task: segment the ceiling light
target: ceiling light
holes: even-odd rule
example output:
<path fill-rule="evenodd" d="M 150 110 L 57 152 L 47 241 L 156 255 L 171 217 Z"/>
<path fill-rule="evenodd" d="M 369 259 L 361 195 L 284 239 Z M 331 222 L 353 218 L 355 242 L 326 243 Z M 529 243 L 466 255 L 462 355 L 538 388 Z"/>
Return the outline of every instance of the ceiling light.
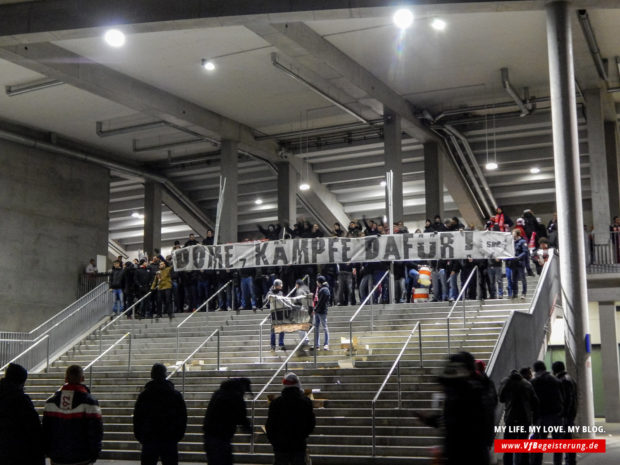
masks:
<path fill-rule="evenodd" d="M 383 179 L 380 183 L 381 186 L 384 187 L 386 186 L 386 181 L 384 180 Z"/>
<path fill-rule="evenodd" d="M 431 23 L 431 27 L 437 31 L 441 31 L 445 30 L 447 24 L 444 20 L 437 18 L 435 18 Z"/>
<path fill-rule="evenodd" d="M 384 215 L 383 218 L 383 222 L 386 223 L 387 221 L 387 216 Z"/>
<path fill-rule="evenodd" d="M 306 191 L 310 189 L 310 185 L 306 182 L 304 182 L 299 185 L 299 189 L 303 191 Z"/>
<path fill-rule="evenodd" d="M 263 203 L 262 199 L 258 198 L 255 200 L 255 204 L 257 205 L 261 205 Z"/>
<path fill-rule="evenodd" d="M 105 33 L 104 38 L 107 44 L 111 46 L 116 48 L 124 46 L 126 40 L 125 35 L 122 31 L 115 29 L 110 29 Z"/>
<path fill-rule="evenodd" d="M 211 60 L 203 59 L 202 62 L 202 66 L 205 70 L 210 71 L 216 70 L 215 69 L 215 65 Z"/>
<path fill-rule="evenodd" d="M 534 167 L 530 169 L 530 173 L 532 174 L 536 174 L 540 173 L 540 168 L 536 167 Z"/>
<path fill-rule="evenodd" d="M 490 162 L 486 164 L 485 167 L 488 170 L 496 170 L 498 168 L 498 164 L 494 162 Z"/>
<path fill-rule="evenodd" d="M 404 8 L 396 11 L 392 18 L 394 22 L 397 27 L 403 30 L 409 28 L 413 22 L 414 18 L 413 13 L 408 9 Z"/>

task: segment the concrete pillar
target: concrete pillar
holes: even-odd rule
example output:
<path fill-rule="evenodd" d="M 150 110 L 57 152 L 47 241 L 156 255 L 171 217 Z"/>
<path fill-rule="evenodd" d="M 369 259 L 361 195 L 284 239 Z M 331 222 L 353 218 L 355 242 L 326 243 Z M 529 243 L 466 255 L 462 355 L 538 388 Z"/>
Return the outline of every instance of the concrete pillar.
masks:
<path fill-rule="evenodd" d="M 293 225 L 296 221 L 296 203 L 297 181 L 297 175 L 295 170 L 289 162 L 280 162 L 275 164 L 278 171 L 277 186 L 278 222 L 282 225 Z M 345 227 L 349 225 L 342 225 Z"/>
<path fill-rule="evenodd" d="M 221 149 L 221 175 L 226 178 L 226 185 L 224 195 L 220 200 L 222 203 L 219 233 L 218 243 L 238 242 L 238 142 L 230 140 L 222 140 Z"/>
<path fill-rule="evenodd" d="M 393 211 L 395 223 L 403 220 L 404 214 L 403 199 L 402 156 L 402 140 L 401 117 L 388 108 L 384 106 L 384 142 L 385 172 L 393 170 Z M 387 191 L 386 189 L 386 210 L 387 208 Z"/>
<path fill-rule="evenodd" d="M 573 12 L 568 1 L 553 1 L 545 5 L 546 12 L 550 81 L 557 209 L 559 218 L 564 218 L 559 233 L 559 244 L 565 244 L 559 257 L 563 308 L 567 325 L 566 338 L 566 350 L 567 366 L 572 367 L 578 386 L 580 401 L 576 424 L 594 426 L 594 413 L 591 356 L 587 343 L 590 339 L 589 328 L 581 187 L 578 131 L 576 107 L 571 21 Z"/>
<path fill-rule="evenodd" d="M 610 208 L 607 169 L 607 156 L 605 144 L 605 138 L 604 118 L 602 102 L 604 97 L 599 89 L 585 90 L 587 127 L 588 141 L 588 149 L 590 164 L 593 225 L 595 234 L 594 238 L 596 244 L 606 244 L 608 240 L 608 230 L 610 222 Z"/>
<path fill-rule="evenodd" d="M 620 422 L 620 364 L 618 346 L 618 340 L 616 330 L 616 306 L 614 302 L 599 302 L 599 309 L 601 346 L 602 368 L 603 386 L 605 398 L 605 417 L 607 422 Z"/>
<path fill-rule="evenodd" d="M 161 226 L 162 204 L 162 198 L 161 185 L 147 180 L 144 185 L 145 192 L 144 215 L 144 244 L 143 242 L 144 251 L 152 258 L 154 248 L 161 249 Z"/>
<path fill-rule="evenodd" d="M 434 215 L 440 215 L 443 220 L 444 214 L 443 189 L 443 157 L 439 150 L 439 145 L 434 142 L 424 144 L 424 167 L 425 189 L 426 217 L 433 221 Z"/>
<path fill-rule="evenodd" d="M 605 121 L 605 144 L 607 155 L 607 169 L 609 196 L 609 206 L 611 217 L 620 215 L 620 145 L 618 129 L 618 123 L 615 121 Z"/>

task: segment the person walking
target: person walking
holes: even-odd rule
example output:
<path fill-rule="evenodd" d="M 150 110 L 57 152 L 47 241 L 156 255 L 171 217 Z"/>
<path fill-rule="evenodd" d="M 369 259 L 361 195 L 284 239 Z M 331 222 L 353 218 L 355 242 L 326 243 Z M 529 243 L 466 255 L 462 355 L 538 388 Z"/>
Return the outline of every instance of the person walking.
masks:
<path fill-rule="evenodd" d="M 540 415 L 536 425 L 545 428 L 561 426 L 563 422 L 562 415 L 564 407 L 564 398 L 562 384 L 560 380 L 548 372 L 544 361 L 536 361 L 533 366 L 535 372 L 534 377 L 531 381 L 537 396 L 540 402 Z M 533 465 L 541 465 L 543 460 L 542 454 L 533 454 L 529 462 Z M 561 465 L 562 453 L 554 453 L 553 461 L 554 465 Z M 549 433 L 541 431 L 535 434 L 534 439 L 546 439 Z M 552 432 L 552 439 L 562 439 L 562 434 L 559 432 Z"/>
<path fill-rule="evenodd" d="M 187 424 L 187 411 L 185 402 L 180 392 L 175 389 L 173 383 L 165 379 L 167 372 L 165 365 L 156 362 L 151 368 L 151 379 L 139 395 L 134 408 L 133 417 L 133 427 L 134 435 L 141 445 L 141 465 L 156 465 L 160 458 L 163 465 L 178 465 L 178 443 L 184 436 Z"/>
<path fill-rule="evenodd" d="M 304 395 L 300 381 L 297 375 L 291 372 L 285 375 L 282 382 L 284 386 L 281 396 L 273 400 L 269 407 L 266 425 L 267 438 L 272 445 L 274 453 L 274 465 L 312 465 L 307 452 L 307 439 L 314 429 L 316 422 L 312 401 Z"/>
<path fill-rule="evenodd" d="M 208 465 L 232 465 L 233 461 L 231 442 L 236 430 L 237 425 L 241 425 L 244 432 L 252 434 L 252 425 L 247 416 L 247 411 L 244 397 L 246 393 L 252 394 L 250 378 L 233 378 L 222 382 L 219 389 L 213 393 L 208 405 L 203 423 L 204 439 L 204 444 Z"/>
<path fill-rule="evenodd" d="M 24 387 L 27 377 L 27 370 L 20 365 L 11 363 L 6 369 L 4 378 L 0 379 L 0 463 L 4 465 L 45 465 L 45 457 L 43 448 L 41 424 L 37 413 L 29 396 L 24 393 Z"/>
<path fill-rule="evenodd" d="M 564 401 L 563 406 L 562 417 L 564 428 L 564 432 L 563 439 L 572 439 L 572 433 L 568 432 L 568 428 L 573 426 L 577 412 L 578 402 L 578 397 L 577 384 L 574 378 L 569 375 L 566 371 L 565 364 L 561 361 L 557 361 L 552 364 L 553 375 L 560 380 L 561 384 Z M 565 461 L 566 465 L 576 465 L 576 453 L 565 453 Z"/>
<path fill-rule="evenodd" d="M 102 448 L 103 428 L 101 412 L 98 402 L 90 393 L 89 389 L 83 384 L 84 376 L 82 368 L 77 365 L 72 365 L 67 368 L 65 375 L 65 384 L 51 397 L 45 403 L 42 422 L 45 454 L 50 457 L 52 465 L 84 465 L 93 464 L 98 458 Z"/>
<path fill-rule="evenodd" d="M 319 350 L 319 332 L 322 325 L 324 331 L 323 350 L 329 350 L 329 332 L 327 322 L 328 307 L 331 295 L 330 290 L 325 277 L 319 274 L 316 281 L 318 290 L 318 299 L 313 312 L 313 323 L 315 328 L 314 341 L 314 350 Z"/>

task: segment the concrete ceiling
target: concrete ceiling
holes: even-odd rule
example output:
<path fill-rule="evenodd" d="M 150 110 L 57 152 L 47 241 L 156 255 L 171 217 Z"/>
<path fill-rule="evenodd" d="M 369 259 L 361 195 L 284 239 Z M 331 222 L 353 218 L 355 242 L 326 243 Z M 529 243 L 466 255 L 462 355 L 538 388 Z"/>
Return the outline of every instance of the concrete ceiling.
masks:
<path fill-rule="evenodd" d="M 298 64 L 310 62 L 293 45 L 284 53 L 261 34 L 267 24 L 265 15 L 245 16 L 241 5 L 238 17 L 163 22 L 136 21 L 133 25 L 119 26 L 128 33 L 124 48 L 109 48 L 100 37 L 104 23 L 95 28 L 86 18 L 56 20 L 57 27 L 30 24 L 31 31 L 13 24 L 13 35 L 0 34 L 0 44 L 46 41 L 74 56 L 83 57 L 130 78 L 242 125 L 250 138 L 284 146 L 330 190 L 349 217 L 382 216 L 386 210 L 380 181 L 385 174 L 381 127 L 369 127 L 272 65 L 272 53 L 276 52 L 293 71 L 308 72 L 335 95 L 351 98 L 346 103 L 381 118 L 376 102 L 318 55 L 309 71 Z M 451 118 L 468 141 L 480 166 L 491 156 L 501 167 L 484 175 L 498 204 L 509 206 L 540 205 L 540 212 L 549 213 L 555 198 L 549 105 L 541 102 L 533 115 L 523 118 L 499 113 L 514 113 L 518 109 L 500 105 L 511 100 L 501 85 L 500 68 L 509 67 L 511 83 L 520 91 L 527 86 L 532 96 L 549 96 L 545 15 L 540 2 L 454 2 L 454 8 L 427 0 L 416 8 L 416 23 L 403 35 L 391 22 L 392 9 L 369 1 L 369 8 L 303 12 L 270 11 L 269 22 L 301 21 L 419 110 L 426 109 L 434 116 L 445 110 L 474 105 L 489 105 L 488 111 L 472 111 Z M 0 93 L 0 119 L 58 134 L 167 176 L 211 218 L 215 218 L 220 153 L 209 132 L 194 121 L 181 123 L 183 131 L 168 125 L 107 137 L 97 135 L 97 121 L 103 131 L 161 121 L 149 111 L 137 111 L 135 103 L 67 84 L 12 97 Z M 276 222 L 276 174 L 268 164 L 244 154 L 240 157 L 239 224 L 242 234 L 255 230 L 255 223 Z M 115 177 L 111 183 L 110 237 L 129 248 L 140 247 L 141 221 L 128 215 L 143 208 L 142 178 Z M 421 144 L 414 138 L 403 136 L 405 220 L 415 225 L 424 218 L 424 188 Z M 615 26 L 620 22 L 620 8 L 595 9 L 611 2 L 590 2 L 589 14 L 603 57 L 609 58 L 610 87 L 618 86 L 620 79 L 614 59 L 620 52 Z M 600 84 L 582 33 L 575 19 L 573 27 L 577 83 L 585 90 Z M 0 60 L 0 85 L 10 86 L 45 78 L 39 71 L 55 63 L 32 65 Z M 174 213 L 164 210 L 163 239 L 169 241 L 186 237 L 189 229 Z M 584 117 L 580 115 L 583 197 L 590 198 L 590 180 Z M 27 14 L 34 17 L 51 4 L 70 5 L 64 1 L 50 0 L 33 5 Z M 453 197 L 445 191 L 446 215 L 459 214 Z M 440 14 L 447 24 L 446 31 L 433 31 L 429 22 Z M 285 133 L 332 127 L 319 136 Z M 203 58 L 213 60 L 217 68 L 210 73 L 199 66 Z M 135 18 L 148 2 L 136 2 Z M 99 7 L 87 0 L 83 11 Z M 541 168 L 539 175 L 528 172 L 533 165 Z M 300 203 L 297 214 L 308 214 Z M 620 92 L 610 96 L 620 103 Z M 197 141 L 196 133 L 210 137 Z M 263 205 L 253 203 L 259 197 Z"/>

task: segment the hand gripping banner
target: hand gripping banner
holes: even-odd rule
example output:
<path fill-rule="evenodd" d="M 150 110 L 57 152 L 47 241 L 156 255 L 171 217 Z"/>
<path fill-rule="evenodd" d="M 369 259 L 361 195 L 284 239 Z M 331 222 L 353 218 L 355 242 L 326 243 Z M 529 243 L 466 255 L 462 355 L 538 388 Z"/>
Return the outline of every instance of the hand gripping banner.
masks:
<path fill-rule="evenodd" d="M 315 264 L 372 262 L 385 261 L 399 261 L 463 259 L 469 256 L 475 259 L 499 258 L 506 259 L 514 257 L 514 242 L 511 233 L 487 231 L 459 231 L 454 232 L 403 234 L 349 238 L 330 237 L 326 238 L 300 238 L 284 240 L 247 242 L 209 246 L 198 245 L 176 250 L 173 257 L 175 271 L 182 271 L 228 269 Z"/>

